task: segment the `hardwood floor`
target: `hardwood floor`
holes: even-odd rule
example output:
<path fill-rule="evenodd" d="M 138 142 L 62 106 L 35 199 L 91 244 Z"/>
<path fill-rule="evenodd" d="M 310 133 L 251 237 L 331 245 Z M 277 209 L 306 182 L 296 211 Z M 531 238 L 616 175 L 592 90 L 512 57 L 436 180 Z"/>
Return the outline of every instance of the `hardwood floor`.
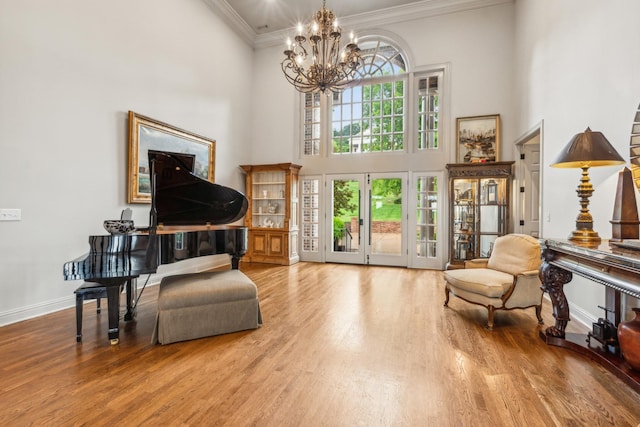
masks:
<path fill-rule="evenodd" d="M 260 329 L 163 346 L 149 344 L 156 311 L 157 286 L 144 290 L 136 322 L 122 323 L 120 344 L 112 347 L 107 339 L 107 314 L 95 315 L 95 301 L 84 306 L 84 343 L 75 343 L 75 311 L 70 309 L 0 328 L 0 426 L 44 425 L 80 425 L 381 426 L 636 426 L 640 421 L 640 395 L 603 368 L 577 353 L 545 345 L 538 337 L 538 328 L 533 309 L 496 313 L 496 328 L 491 332 L 485 330 L 486 310 L 453 297 L 448 308 L 443 307 L 444 294 L 442 272 L 396 268 L 308 263 L 300 263 L 289 267 L 242 263 L 241 268 L 258 286 L 264 324 Z M 554 323 L 547 300 L 542 314 L 547 325 Z"/>

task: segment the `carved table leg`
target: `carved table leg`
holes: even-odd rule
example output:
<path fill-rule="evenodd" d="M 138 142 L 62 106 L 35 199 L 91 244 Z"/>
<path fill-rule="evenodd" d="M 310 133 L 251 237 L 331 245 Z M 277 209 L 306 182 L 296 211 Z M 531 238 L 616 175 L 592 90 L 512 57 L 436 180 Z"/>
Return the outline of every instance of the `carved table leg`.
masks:
<path fill-rule="evenodd" d="M 563 290 L 563 286 L 572 280 L 572 273 L 555 266 L 548 263 L 553 257 L 546 250 L 543 254 L 543 261 L 539 271 L 539 276 L 542 283 L 542 290 L 548 293 L 552 303 L 553 311 L 553 315 L 556 320 L 555 326 L 548 327 L 545 332 L 546 336 L 561 338 L 565 338 L 565 330 L 567 323 L 570 319 L 568 302 Z"/>

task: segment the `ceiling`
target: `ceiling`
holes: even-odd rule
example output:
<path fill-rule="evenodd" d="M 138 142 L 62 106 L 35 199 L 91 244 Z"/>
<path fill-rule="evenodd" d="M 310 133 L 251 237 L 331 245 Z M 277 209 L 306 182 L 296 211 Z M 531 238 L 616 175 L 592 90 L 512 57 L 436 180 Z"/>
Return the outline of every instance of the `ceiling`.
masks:
<path fill-rule="evenodd" d="M 202 0 L 220 16 L 242 37 L 254 47 L 262 47 L 284 43 L 291 29 L 295 28 L 299 22 L 308 23 L 315 11 L 322 8 L 322 0 Z M 342 29 L 359 30 L 414 19 L 515 2 L 514 0 L 351 0 L 327 0 L 326 7 L 334 12 Z"/>
<path fill-rule="evenodd" d="M 321 9 L 323 0 L 225 0 L 229 5 L 257 34 L 262 34 L 294 27 L 300 22 L 308 22 L 314 12 Z M 327 9 L 332 10 L 338 18 L 365 13 L 416 2 L 416 0 L 329 0 L 326 4 Z"/>

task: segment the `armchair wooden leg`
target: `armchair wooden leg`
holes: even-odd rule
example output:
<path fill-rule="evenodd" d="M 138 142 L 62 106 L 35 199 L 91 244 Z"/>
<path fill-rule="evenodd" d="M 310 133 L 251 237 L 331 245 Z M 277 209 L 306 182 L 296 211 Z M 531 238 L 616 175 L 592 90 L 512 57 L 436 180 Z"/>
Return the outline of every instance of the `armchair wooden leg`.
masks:
<path fill-rule="evenodd" d="M 490 305 L 487 307 L 488 311 L 488 316 L 487 329 L 489 330 L 493 330 L 494 322 L 494 312 L 495 310 L 493 306 Z"/>
<path fill-rule="evenodd" d="M 449 290 L 448 286 L 445 286 L 445 297 L 444 306 L 446 307 L 448 306 L 450 290 Z"/>
<path fill-rule="evenodd" d="M 541 324 L 545 324 L 541 315 L 542 305 L 537 305 L 536 307 L 535 305 L 536 316 L 538 320 L 538 324 L 543 325 Z"/>

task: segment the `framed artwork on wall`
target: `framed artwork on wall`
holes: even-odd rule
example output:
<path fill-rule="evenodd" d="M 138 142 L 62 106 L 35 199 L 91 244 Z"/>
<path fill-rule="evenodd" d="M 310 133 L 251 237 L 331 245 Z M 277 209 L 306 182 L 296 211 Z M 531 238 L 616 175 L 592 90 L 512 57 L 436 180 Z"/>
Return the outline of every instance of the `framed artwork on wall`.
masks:
<path fill-rule="evenodd" d="M 457 118 L 457 143 L 456 147 L 457 151 L 457 163 L 495 162 L 499 160 L 500 128 L 500 114 Z"/>
<path fill-rule="evenodd" d="M 200 136 L 148 117 L 129 111 L 129 139 L 127 189 L 127 203 L 150 203 L 151 199 L 150 190 L 150 182 L 148 158 L 148 150 L 154 150 L 189 154 L 195 156 L 195 163 L 193 173 L 199 177 L 214 183 L 215 171 L 215 140 Z"/>

